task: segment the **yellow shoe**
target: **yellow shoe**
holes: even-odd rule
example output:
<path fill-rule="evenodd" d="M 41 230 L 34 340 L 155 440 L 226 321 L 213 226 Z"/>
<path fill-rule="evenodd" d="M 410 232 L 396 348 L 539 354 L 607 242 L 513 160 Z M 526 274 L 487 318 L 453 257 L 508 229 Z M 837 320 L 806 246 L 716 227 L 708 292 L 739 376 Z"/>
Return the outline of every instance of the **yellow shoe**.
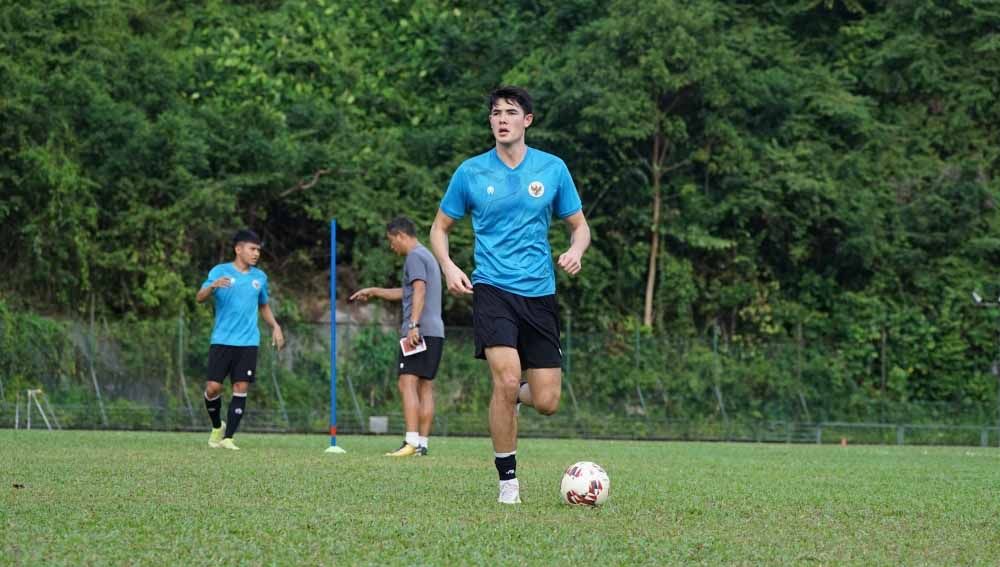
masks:
<path fill-rule="evenodd" d="M 222 441 L 226 425 L 223 421 L 220 427 L 211 429 L 211 431 L 208 443 L 209 447 L 214 448 L 219 448 L 221 440 Z"/>
<path fill-rule="evenodd" d="M 232 438 L 225 438 L 219 443 L 219 447 L 222 448 L 232 450 L 240 450 L 234 443 Z"/>
<path fill-rule="evenodd" d="M 404 442 L 400 448 L 395 451 L 384 454 L 387 456 L 394 457 L 407 457 L 421 454 L 418 448 L 408 444 Z"/>

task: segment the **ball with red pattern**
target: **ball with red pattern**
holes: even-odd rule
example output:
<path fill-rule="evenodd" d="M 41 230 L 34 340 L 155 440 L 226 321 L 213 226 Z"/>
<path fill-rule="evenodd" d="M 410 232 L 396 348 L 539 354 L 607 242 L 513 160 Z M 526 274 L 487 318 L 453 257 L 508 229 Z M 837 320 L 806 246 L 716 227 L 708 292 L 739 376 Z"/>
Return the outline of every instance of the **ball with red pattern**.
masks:
<path fill-rule="evenodd" d="M 560 490 L 564 503 L 572 505 L 597 506 L 603 504 L 609 496 L 610 490 L 610 480 L 606 471 L 594 462 L 584 461 L 575 463 L 565 470 L 562 480 Z"/>

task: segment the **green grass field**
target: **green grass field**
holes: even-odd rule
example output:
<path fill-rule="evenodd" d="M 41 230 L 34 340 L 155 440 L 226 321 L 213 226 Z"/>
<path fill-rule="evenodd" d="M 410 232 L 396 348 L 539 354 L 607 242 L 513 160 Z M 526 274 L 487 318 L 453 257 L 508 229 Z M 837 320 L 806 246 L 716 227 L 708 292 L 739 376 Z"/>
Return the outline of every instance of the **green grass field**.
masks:
<path fill-rule="evenodd" d="M 0 430 L 0 548 L 0 565 L 102 564 L 185 565 L 525 564 L 863 564 L 996 564 L 1000 557 L 1000 451 L 995 449 L 629 442 L 523 439 L 518 452 L 523 504 L 509 508 L 496 503 L 496 477 L 489 440 L 484 438 L 433 438 L 429 457 L 391 460 L 381 454 L 397 446 L 398 438 L 340 437 L 348 455 L 325 455 L 326 436 L 239 434 L 240 453 L 210 450 L 202 434 L 131 432 L 57 432 Z M 613 480 L 610 501 L 601 509 L 573 508 L 560 503 L 557 487 L 564 467 L 585 458 L 603 464 Z"/>

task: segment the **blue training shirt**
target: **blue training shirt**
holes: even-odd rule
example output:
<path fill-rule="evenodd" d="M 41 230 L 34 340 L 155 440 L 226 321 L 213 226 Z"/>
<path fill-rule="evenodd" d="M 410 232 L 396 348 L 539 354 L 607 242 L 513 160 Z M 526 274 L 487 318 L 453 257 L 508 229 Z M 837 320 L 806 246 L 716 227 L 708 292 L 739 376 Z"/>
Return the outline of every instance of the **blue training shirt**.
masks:
<path fill-rule="evenodd" d="M 471 279 L 473 284 L 484 283 L 525 297 L 538 297 L 555 293 L 555 275 L 548 235 L 551 217 L 565 218 L 580 211 L 582 206 L 577 190 L 567 167 L 561 159 L 551 154 L 528 147 L 523 160 L 516 168 L 510 168 L 500 159 L 495 148 L 463 162 L 455 172 L 440 205 L 442 212 L 457 221 L 471 211 L 475 242 L 475 268 Z"/>
<path fill-rule="evenodd" d="M 201 288 L 209 286 L 215 280 L 224 276 L 230 277 L 234 283 L 229 287 L 219 287 L 214 290 L 215 322 L 210 344 L 233 346 L 259 346 L 260 336 L 258 325 L 258 307 L 268 303 L 268 280 L 266 274 L 255 266 L 245 273 L 240 271 L 231 263 L 217 265 L 211 269 Z"/>

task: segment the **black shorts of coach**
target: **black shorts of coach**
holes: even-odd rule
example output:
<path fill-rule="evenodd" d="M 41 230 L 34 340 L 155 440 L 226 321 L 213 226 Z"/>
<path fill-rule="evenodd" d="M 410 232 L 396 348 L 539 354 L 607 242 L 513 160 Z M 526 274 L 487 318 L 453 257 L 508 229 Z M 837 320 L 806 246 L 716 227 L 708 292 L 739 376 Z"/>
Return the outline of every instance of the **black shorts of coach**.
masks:
<path fill-rule="evenodd" d="M 401 348 L 398 357 L 399 375 L 408 374 L 414 375 L 421 379 L 432 380 L 435 378 L 443 352 L 444 337 L 423 337 L 427 347 L 425 351 L 404 357 Z"/>
<path fill-rule="evenodd" d="M 522 369 L 560 368 L 562 360 L 558 303 L 554 294 L 537 297 L 527 297 L 518 295 L 487 284 L 475 284 L 473 300 L 473 322 L 475 333 L 475 358 L 485 359 L 485 348 L 497 346 L 507 346 L 517 349 Z"/>
<path fill-rule="evenodd" d="M 250 346 L 235 346 L 216 344 L 211 344 L 208 359 L 208 380 L 213 382 L 224 383 L 227 376 L 234 382 L 254 382 L 256 373 L 258 347 Z"/>

